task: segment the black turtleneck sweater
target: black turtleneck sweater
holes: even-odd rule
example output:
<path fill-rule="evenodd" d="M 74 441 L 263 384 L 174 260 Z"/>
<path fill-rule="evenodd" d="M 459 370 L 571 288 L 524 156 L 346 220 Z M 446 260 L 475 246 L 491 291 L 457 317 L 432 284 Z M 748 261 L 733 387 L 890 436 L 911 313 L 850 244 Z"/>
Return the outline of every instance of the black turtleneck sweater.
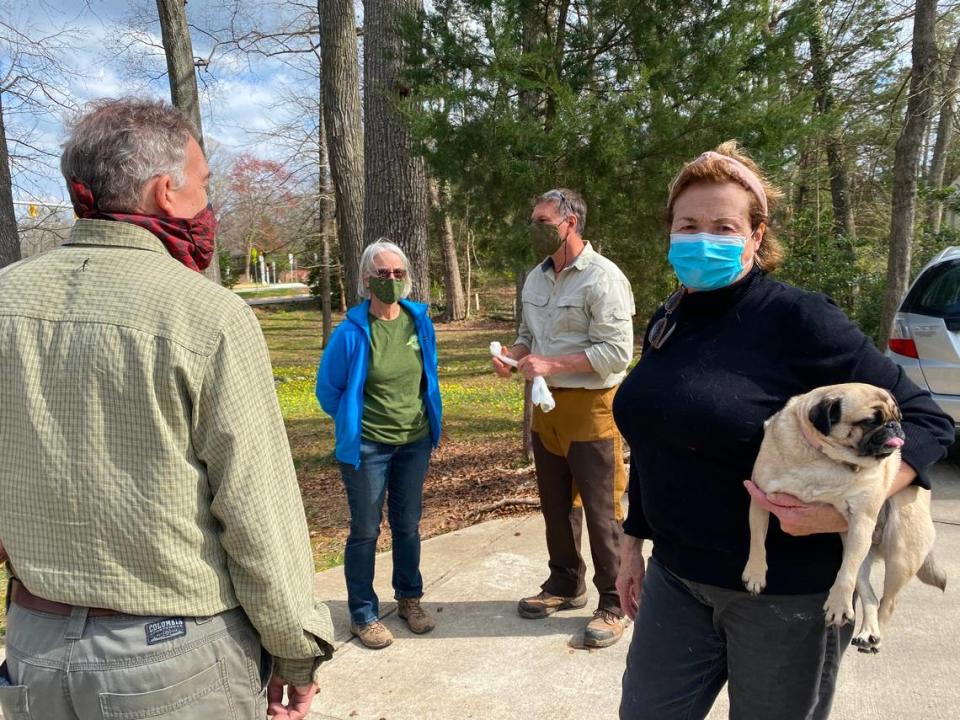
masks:
<path fill-rule="evenodd" d="M 724 289 L 686 295 L 671 318 L 677 326 L 659 351 L 645 343 L 642 358 L 619 389 L 614 402 L 614 417 L 631 449 L 629 512 L 623 528 L 628 535 L 653 539 L 653 554 L 667 569 L 686 579 L 732 589 L 742 589 L 741 576 L 749 550 L 748 495 L 741 482 L 749 478 L 763 435 L 763 422 L 784 406 L 789 398 L 820 386 L 846 382 L 867 382 L 890 390 L 901 407 L 906 442 L 902 450 L 902 459 L 918 472 L 917 483 L 929 488 L 927 467 L 943 457 L 954 436 L 953 423 L 923 390 L 910 381 L 827 297 L 791 287 L 756 270 L 742 280 Z M 840 564 L 842 545 L 838 534 L 791 537 L 782 532 L 774 516 L 768 535 L 768 594 L 822 593 L 832 585 Z M 653 316 L 650 326 L 664 313 L 662 306 Z"/>

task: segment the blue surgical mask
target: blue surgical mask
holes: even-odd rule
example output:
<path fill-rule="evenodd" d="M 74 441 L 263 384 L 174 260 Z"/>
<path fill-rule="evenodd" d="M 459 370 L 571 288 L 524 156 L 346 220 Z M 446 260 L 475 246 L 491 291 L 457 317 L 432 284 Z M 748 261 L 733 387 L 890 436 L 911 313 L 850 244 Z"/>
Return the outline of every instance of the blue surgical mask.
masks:
<path fill-rule="evenodd" d="M 718 289 L 732 284 L 743 271 L 741 256 L 747 240 L 744 236 L 716 235 L 707 233 L 687 234 L 674 233 L 670 237 L 671 241 L 668 258 L 680 282 L 690 290 L 707 291 Z"/>

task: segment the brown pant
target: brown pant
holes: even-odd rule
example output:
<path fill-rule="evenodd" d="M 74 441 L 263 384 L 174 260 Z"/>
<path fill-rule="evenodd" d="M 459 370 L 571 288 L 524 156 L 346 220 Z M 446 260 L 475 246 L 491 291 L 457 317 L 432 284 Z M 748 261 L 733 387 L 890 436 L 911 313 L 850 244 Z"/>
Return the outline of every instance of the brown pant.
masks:
<path fill-rule="evenodd" d="M 583 518 L 586 522 L 594 568 L 594 583 L 600 594 L 599 607 L 621 615 L 615 582 L 619 567 L 619 552 L 623 515 L 621 500 L 626 487 L 626 474 L 622 459 L 622 440 L 613 420 L 612 404 L 617 388 L 598 390 L 552 388 L 557 407 L 548 414 L 535 407 L 533 421 L 533 447 L 542 512 L 545 519 L 550 575 L 541 588 L 551 594 L 568 597 L 585 593 L 585 565 L 580 552 Z"/>

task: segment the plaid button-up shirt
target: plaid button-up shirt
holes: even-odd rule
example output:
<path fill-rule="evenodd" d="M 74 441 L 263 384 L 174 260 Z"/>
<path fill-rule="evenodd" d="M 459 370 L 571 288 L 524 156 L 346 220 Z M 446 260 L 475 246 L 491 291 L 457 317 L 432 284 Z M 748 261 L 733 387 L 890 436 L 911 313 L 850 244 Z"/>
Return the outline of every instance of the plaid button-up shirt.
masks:
<path fill-rule="evenodd" d="M 275 672 L 294 684 L 306 684 L 332 652 L 333 633 L 328 610 L 312 596 L 313 560 L 301 497 L 275 392 L 268 352 L 255 316 L 242 300 L 171 258 L 157 238 L 132 224 L 99 220 L 78 220 L 67 245 L 0 270 L 0 538 L 16 576 L 37 596 L 74 605 L 109 608 L 136 615 L 208 616 L 242 605 L 276 662 Z"/>

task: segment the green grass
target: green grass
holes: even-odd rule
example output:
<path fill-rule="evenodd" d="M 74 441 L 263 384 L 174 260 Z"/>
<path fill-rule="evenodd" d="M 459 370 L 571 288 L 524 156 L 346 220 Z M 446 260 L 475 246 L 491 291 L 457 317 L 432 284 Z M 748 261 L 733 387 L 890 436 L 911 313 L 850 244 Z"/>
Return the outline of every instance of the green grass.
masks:
<path fill-rule="evenodd" d="M 449 331 L 442 325 L 437 325 L 439 374 L 446 432 L 457 440 L 469 441 L 491 434 L 511 433 L 519 430 L 523 403 L 523 385 L 516 377 L 504 382 L 493 374 L 489 358 L 490 341 L 513 342 L 513 328 L 509 322 L 493 329 L 473 329 L 458 327 Z M 258 309 L 257 313 L 271 353 L 277 393 L 283 415 L 288 424 L 292 421 L 311 421 L 318 436 L 332 436 L 332 422 L 320 409 L 315 398 L 315 374 L 321 355 L 321 320 L 319 310 L 312 309 Z"/>
<path fill-rule="evenodd" d="M 256 288 L 237 290 L 233 291 L 245 299 L 268 297 L 285 297 L 305 295 L 309 295 L 309 291 L 305 288 L 280 288 L 272 289 L 268 288 Z"/>
<path fill-rule="evenodd" d="M 315 567 L 317 572 L 322 572 L 331 568 L 343 565 L 344 561 L 344 555 L 342 551 L 339 552 L 330 553 L 316 560 Z"/>

